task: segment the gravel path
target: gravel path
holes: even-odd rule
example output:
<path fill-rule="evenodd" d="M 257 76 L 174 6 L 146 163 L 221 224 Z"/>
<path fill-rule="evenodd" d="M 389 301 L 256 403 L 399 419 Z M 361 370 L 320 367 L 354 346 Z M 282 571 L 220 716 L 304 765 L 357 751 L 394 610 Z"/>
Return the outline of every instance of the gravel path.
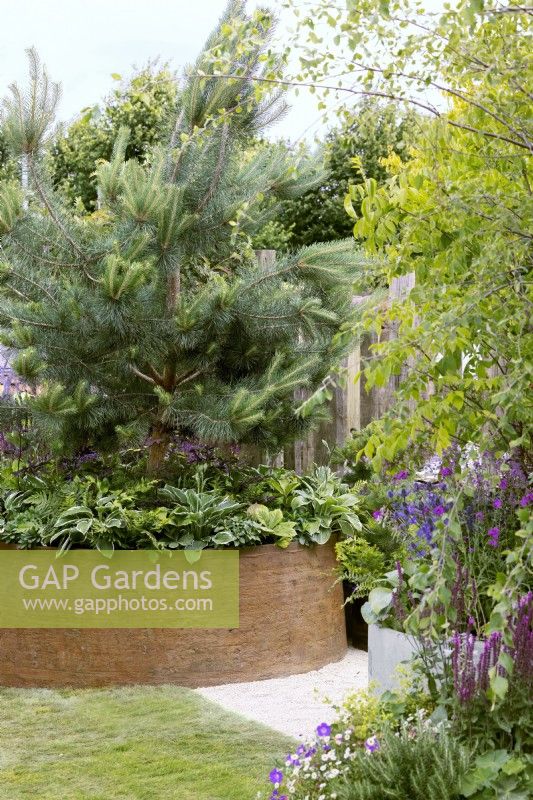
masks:
<path fill-rule="evenodd" d="M 330 722 L 335 714 L 326 701 L 338 704 L 350 691 L 367 686 L 367 652 L 351 648 L 341 661 L 330 664 L 318 670 L 283 678 L 252 682 L 236 683 L 197 689 L 198 693 L 229 710 L 266 725 L 285 734 L 298 738 L 312 734 L 321 721 Z"/>

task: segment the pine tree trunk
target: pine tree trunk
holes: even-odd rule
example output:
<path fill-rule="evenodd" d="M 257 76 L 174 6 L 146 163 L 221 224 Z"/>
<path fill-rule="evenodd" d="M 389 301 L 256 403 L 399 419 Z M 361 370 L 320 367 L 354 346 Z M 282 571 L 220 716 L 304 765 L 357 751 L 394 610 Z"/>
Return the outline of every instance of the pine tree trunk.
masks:
<path fill-rule="evenodd" d="M 153 428 L 150 436 L 151 442 L 148 449 L 148 459 L 146 469 L 147 476 L 152 477 L 157 477 L 161 474 L 170 442 L 168 432 L 163 427 L 158 425 Z"/>

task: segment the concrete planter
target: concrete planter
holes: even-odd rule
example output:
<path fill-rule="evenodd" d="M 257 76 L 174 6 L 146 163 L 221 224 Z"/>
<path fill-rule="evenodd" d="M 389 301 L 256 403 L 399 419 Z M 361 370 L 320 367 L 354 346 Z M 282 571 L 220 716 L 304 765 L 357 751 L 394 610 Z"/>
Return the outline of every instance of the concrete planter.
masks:
<path fill-rule="evenodd" d="M 398 688 L 398 679 L 397 668 L 402 662 L 410 660 L 417 651 L 417 639 L 400 632 L 371 623 L 368 628 L 368 666 L 369 682 L 376 683 L 376 691 L 381 692 Z"/>
<path fill-rule="evenodd" d="M 194 687 L 286 676 L 316 669 L 342 658 L 347 650 L 342 588 L 333 575 L 335 560 L 333 541 L 323 546 L 308 548 L 293 543 L 285 551 L 271 544 L 240 551 L 240 628 L 231 630 L 159 629 L 36 629 L 0 630 L 0 685 L 19 687 L 93 687 L 140 684 L 175 684 Z"/>
<path fill-rule="evenodd" d="M 369 682 L 376 683 L 376 692 L 381 692 L 398 688 L 399 682 L 398 667 L 404 662 L 408 661 L 421 650 L 421 645 L 417 638 L 395 630 L 372 624 L 368 628 L 368 651 L 369 661 L 368 666 Z M 484 641 L 476 641 L 474 645 L 473 659 L 476 665 L 483 651 Z M 450 648 L 447 644 L 442 649 L 444 656 L 443 660 L 449 658 Z"/>

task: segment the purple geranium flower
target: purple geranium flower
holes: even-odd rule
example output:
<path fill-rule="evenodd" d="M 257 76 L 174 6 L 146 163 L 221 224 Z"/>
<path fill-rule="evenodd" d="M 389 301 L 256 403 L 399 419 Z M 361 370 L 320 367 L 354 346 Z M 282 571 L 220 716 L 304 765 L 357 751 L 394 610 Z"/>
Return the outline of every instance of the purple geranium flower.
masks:
<path fill-rule="evenodd" d="M 445 513 L 445 509 L 443 505 L 439 504 L 433 508 L 433 514 L 436 516 L 441 516 Z"/>
<path fill-rule="evenodd" d="M 330 735 L 331 731 L 331 726 L 324 722 L 317 727 L 316 731 L 318 736 L 321 737 L 327 737 Z"/>
<path fill-rule="evenodd" d="M 443 477 L 447 477 L 451 475 L 453 471 L 450 467 L 443 467 L 441 470 L 441 476 Z"/>
<path fill-rule="evenodd" d="M 383 509 L 376 509 L 372 514 L 372 515 L 375 520 L 379 520 L 382 518 L 384 511 L 383 513 Z"/>
<path fill-rule="evenodd" d="M 380 745 L 378 740 L 376 736 L 370 736 L 365 742 L 365 748 L 368 753 L 373 753 L 380 749 Z"/>
<path fill-rule="evenodd" d="M 495 509 L 499 509 L 502 508 L 503 503 L 500 497 L 493 500 L 493 506 Z"/>
<path fill-rule="evenodd" d="M 527 494 L 523 496 L 520 500 L 520 506 L 523 507 L 527 507 L 533 500 L 533 493 L 529 492 Z"/>
<path fill-rule="evenodd" d="M 269 777 L 269 779 L 271 783 L 276 784 L 281 784 L 281 783 L 283 779 L 283 774 L 280 769 L 275 768 L 270 772 Z"/>

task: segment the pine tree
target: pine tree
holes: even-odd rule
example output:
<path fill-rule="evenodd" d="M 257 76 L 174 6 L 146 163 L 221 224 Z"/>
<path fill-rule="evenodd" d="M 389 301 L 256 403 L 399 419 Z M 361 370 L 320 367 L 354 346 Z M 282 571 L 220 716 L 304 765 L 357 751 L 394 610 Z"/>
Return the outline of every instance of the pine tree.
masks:
<path fill-rule="evenodd" d="M 311 247 L 268 266 L 259 266 L 249 245 L 251 235 L 265 223 L 263 197 L 273 195 L 280 201 L 303 192 L 316 181 L 316 169 L 296 170 L 285 149 L 268 148 L 250 159 L 241 159 L 242 145 L 284 112 L 283 95 L 252 80 L 266 71 L 262 55 L 269 46 L 273 20 L 263 11 L 247 19 L 241 0 L 233 0 L 180 90 L 172 136 L 166 145 L 155 148 L 148 165 L 124 159 L 129 133 L 121 129 L 111 159 L 98 167 L 99 211 L 91 217 L 75 215 L 54 191 L 44 166 L 59 91 L 31 52 L 31 86 L 26 94 L 14 85 L 3 109 L 4 133 L 28 176 L 28 191 L 8 181 L 0 185 L 0 318 L 4 344 L 17 352 L 13 367 L 35 391 L 19 398 L 4 412 L 29 415 L 36 431 L 59 448 L 75 450 L 85 446 L 116 447 L 123 441 L 148 441 L 150 472 L 157 472 L 175 433 L 211 442 L 250 442 L 274 452 L 285 441 L 300 435 L 314 418 L 298 416 L 293 398 L 296 388 L 318 389 L 344 353 L 350 336 L 351 287 L 363 264 L 352 242 Z M 241 79 L 223 80 L 205 77 L 212 69 L 212 54 L 224 53 Z M 241 30 L 251 30 L 250 39 L 227 36 L 237 18 Z"/>

